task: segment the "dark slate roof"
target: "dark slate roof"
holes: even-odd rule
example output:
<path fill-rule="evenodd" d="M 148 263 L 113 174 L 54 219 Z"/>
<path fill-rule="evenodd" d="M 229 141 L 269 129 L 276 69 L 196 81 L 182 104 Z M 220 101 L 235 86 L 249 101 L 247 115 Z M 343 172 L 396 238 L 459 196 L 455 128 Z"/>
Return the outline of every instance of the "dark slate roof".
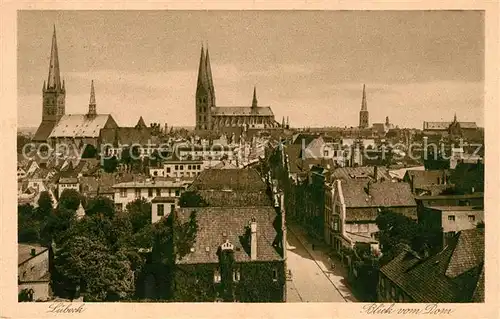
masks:
<path fill-rule="evenodd" d="M 414 207 L 416 204 L 410 188 L 407 183 L 400 183 L 387 181 L 383 182 L 376 182 L 370 183 L 366 181 L 350 180 L 350 181 L 341 181 L 343 195 L 346 207 Z M 369 191 L 368 190 L 368 184 L 370 184 Z"/>
<path fill-rule="evenodd" d="M 267 186 L 255 169 L 248 168 L 246 169 L 207 169 L 200 173 L 189 188 L 191 190 L 227 190 L 251 192 L 267 191 Z"/>
<path fill-rule="evenodd" d="M 234 246 L 234 256 L 236 262 L 250 262 L 250 255 L 248 250 L 243 244 L 241 240 L 246 232 L 246 228 L 254 217 L 257 224 L 257 261 L 277 261 L 283 259 L 273 246 L 277 233 L 273 225 L 277 216 L 273 207 L 206 207 L 204 208 L 181 208 L 176 211 L 176 218 L 182 223 L 187 222 L 192 211 L 195 210 L 198 229 L 194 246 L 194 250 L 176 262 L 181 264 L 219 263 L 217 252 L 220 246 L 227 240 Z"/>
<path fill-rule="evenodd" d="M 56 122 L 48 121 L 42 121 L 35 134 L 33 138 L 33 141 L 39 142 L 43 142 L 47 141 L 48 138 L 56 124 Z"/>
<path fill-rule="evenodd" d="M 344 167 L 336 168 L 332 173 L 331 178 L 334 179 L 348 180 L 359 179 L 374 179 L 374 167 L 370 166 L 364 166 L 362 167 Z M 388 181 L 392 179 L 387 168 L 379 166 L 377 170 L 378 179 L 383 178 Z"/>
<path fill-rule="evenodd" d="M 107 143 L 115 145 L 113 146 L 118 146 L 118 144 L 131 145 L 137 143 L 143 145 L 147 144 L 148 142 L 152 142 L 151 128 L 131 127 L 121 127 L 117 128 L 107 128 L 101 129 L 100 134 L 101 143 Z"/>
<path fill-rule="evenodd" d="M 437 303 L 470 302 L 484 302 L 484 275 L 484 231 L 480 229 L 472 229 L 459 232 L 452 243 L 440 252 L 425 259 L 418 259 L 414 253 L 405 250 L 379 270 L 383 274 L 412 298 L 415 302 L 424 303 L 432 302 Z"/>
<path fill-rule="evenodd" d="M 304 140 L 304 147 L 306 147 L 314 140 L 320 136 L 317 134 L 310 134 L 300 133 L 293 137 L 293 145 L 298 145 L 302 146 Z"/>
<path fill-rule="evenodd" d="M 215 207 L 225 207 L 229 206 L 236 207 L 264 206 L 272 206 L 273 203 L 268 195 L 265 191 L 255 192 L 238 192 L 230 191 L 208 190 L 202 190 L 197 192 L 203 199 L 207 202 L 208 206 Z"/>
<path fill-rule="evenodd" d="M 441 184 L 444 177 L 450 177 L 450 170 L 444 169 L 442 170 L 407 170 L 405 175 L 404 180 L 409 181 L 413 178 L 413 184 L 415 188 L 421 188 L 425 186 L 434 185 L 438 184 L 438 177 L 439 179 L 439 184 Z"/>
<path fill-rule="evenodd" d="M 261 116 L 273 116 L 273 113 L 270 107 L 262 107 L 260 106 L 255 109 L 251 107 L 247 107 L 243 106 L 244 107 L 216 107 L 212 109 L 212 116 L 256 116 L 254 115 Z"/>
<path fill-rule="evenodd" d="M 173 203 L 177 200 L 176 199 L 171 197 L 166 197 L 158 196 L 154 198 L 153 198 L 151 202 L 154 203 Z"/>

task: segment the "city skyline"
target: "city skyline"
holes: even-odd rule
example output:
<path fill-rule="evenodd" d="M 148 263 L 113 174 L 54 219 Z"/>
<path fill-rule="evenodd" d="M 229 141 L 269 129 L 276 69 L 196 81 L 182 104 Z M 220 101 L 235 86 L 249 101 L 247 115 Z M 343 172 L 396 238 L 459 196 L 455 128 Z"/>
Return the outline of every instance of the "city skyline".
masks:
<path fill-rule="evenodd" d="M 357 126 L 363 87 L 366 83 L 368 110 L 370 114 L 370 125 L 375 122 L 382 123 L 388 115 L 391 122 L 402 127 L 422 128 L 422 121 L 451 121 L 456 112 L 459 121 L 474 121 L 484 126 L 484 14 L 477 11 L 462 12 L 456 11 L 439 12 L 421 11 L 396 12 L 334 11 L 327 12 L 227 11 L 78 11 L 19 11 L 18 16 L 18 125 L 22 127 L 37 126 L 42 118 L 42 82 L 47 79 L 52 29 L 56 26 L 61 74 L 66 83 L 66 113 L 87 113 L 90 94 L 90 81 L 94 80 L 98 113 L 111 113 L 120 125 L 132 125 L 141 116 L 148 122 L 158 122 L 176 126 L 194 126 L 194 101 L 199 51 L 202 44 L 209 47 L 218 106 L 239 106 L 251 104 L 254 84 L 257 88 L 258 105 L 273 107 L 277 122 L 289 116 L 292 127 Z"/>

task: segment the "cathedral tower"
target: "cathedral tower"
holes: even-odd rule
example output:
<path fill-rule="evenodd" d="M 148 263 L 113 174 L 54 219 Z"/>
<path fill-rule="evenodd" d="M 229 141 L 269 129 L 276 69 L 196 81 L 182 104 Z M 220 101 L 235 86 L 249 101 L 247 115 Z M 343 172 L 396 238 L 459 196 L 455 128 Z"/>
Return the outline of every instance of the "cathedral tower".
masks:
<path fill-rule="evenodd" d="M 359 114 L 359 128 L 364 129 L 368 128 L 369 126 L 369 114 L 367 108 L 366 94 L 365 85 L 363 85 L 362 105 Z"/>
<path fill-rule="evenodd" d="M 202 45 L 200 58 L 196 93 L 196 129 L 201 130 L 210 130 L 212 127 L 211 108 L 215 106 L 215 93 L 212 76 L 208 48 L 206 54 Z"/>
<path fill-rule="evenodd" d="M 42 121 L 51 122 L 56 123 L 65 113 L 65 86 L 64 79 L 61 84 L 61 81 L 57 45 L 55 25 L 54 27 L 52 41 L 51 53 L 49 67 L 49 71 L 47 83 L 44 80 L 43 91 L 43 104 Z"/>

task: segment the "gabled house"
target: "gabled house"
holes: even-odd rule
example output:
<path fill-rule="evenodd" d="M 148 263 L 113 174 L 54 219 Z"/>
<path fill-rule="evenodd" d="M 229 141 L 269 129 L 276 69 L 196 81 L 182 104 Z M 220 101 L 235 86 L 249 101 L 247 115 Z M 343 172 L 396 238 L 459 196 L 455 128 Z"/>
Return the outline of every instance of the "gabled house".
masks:
<path fill-rule="evenodd" d="M 474 229 L 464 230 L 455 235 L 449 243 L 443 250 L 431 256 L 419 255 L 407 247 L 391 261 L 380 269 L 378 287 L 378 302 L 455 303 L 485 302 L 485 284 L 484 251 L 485 247 L 484 238 L 484 229 Z"/>
<path fill-rule="evenodd" d="M 417 209 L 416 204 L 408 184 L 388 181 L 358 180 L 343 180 L 337 179 L 327 190 L 325 202 L 332 206 L 325 210 L 325 233 L 326 242 L 342 257 L 344 249 L 352 249 L 356 243 L 368 243 L 375 252 L 379 250 L 376 234 L 379 231 L 375 221 L 382 209 L 388 209 L 394 212 L 399 213 L 416 220 L 417 216 Z M 349 264 L 350 260 L 346 258 L 345 262 Z"/>
<path fill-rule="evenodd" d="M 174 300 L 190 302 L 197 301 L 284 302 L 285 280 L 285 264 L 284 259 L 276 245 L 278 234 L 273 224 L 277 215 L 272 205 L 260 207 L 219 207 L 185 208 L 177 210 L 174 217 L 182 222 L 187 222 L 192 212 L 195 212 L 198 229 L 195 242 L 186 255 L 176 261 L 174 279 Z M 175 287 L 182 287 L 181 291 Z"/>
<path fill-rule="evenodd" d="M 427 195 L 439 195 L 445 191 L 454 187 L 454 186 L 450 181 L 452 171 L 445 169 L 441 169 L 437 170 L 407 170 L 404 177 L 403 176 L 403 181 L 409 184 L 413 193 L 418 196 Z"/>

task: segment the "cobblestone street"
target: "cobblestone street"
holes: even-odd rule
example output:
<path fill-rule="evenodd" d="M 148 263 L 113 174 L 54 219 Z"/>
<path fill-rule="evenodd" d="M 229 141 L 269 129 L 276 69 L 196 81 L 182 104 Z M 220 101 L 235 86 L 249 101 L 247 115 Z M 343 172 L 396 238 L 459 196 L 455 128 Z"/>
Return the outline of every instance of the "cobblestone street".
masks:
<path fill-rule="evenodd" d="M 356 301 L 351 292 L 343 283 L 344 281 L 345 271 L 339 263 L 337 263 L 333 272 L 330 268 L 327 255 L 323 252 L 317 250 L 313 251 L 302 230 L 296 226 L 288 226 L 287 239 L 287 267 L 292 271 L 292 280 L 287 282 L 287 302 L 345 302 Z"/>

